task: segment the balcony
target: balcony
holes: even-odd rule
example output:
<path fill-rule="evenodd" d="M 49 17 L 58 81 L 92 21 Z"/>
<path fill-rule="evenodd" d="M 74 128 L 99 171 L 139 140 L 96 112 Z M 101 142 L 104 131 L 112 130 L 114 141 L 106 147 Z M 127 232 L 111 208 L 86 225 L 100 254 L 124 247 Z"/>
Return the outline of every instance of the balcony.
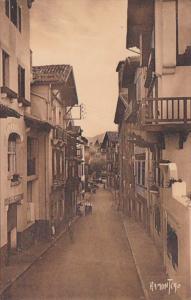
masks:
<path fill-rule="evenodd" d="M 144 99 L 140 105 L 140 122 L 144 129 L 148 131 L 154 131 L 169 130 L 176 131 L 183 130 L 191 128 L 191 97 L 166 97 L 164 98 L 150 98 Z"/>

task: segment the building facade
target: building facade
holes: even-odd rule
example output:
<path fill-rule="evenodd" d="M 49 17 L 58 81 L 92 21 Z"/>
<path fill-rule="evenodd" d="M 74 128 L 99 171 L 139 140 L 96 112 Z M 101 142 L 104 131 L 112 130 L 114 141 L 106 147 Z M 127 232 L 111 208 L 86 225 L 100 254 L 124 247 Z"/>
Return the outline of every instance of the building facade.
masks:
<path fill-rule="evenodd" d="M 27 191 L 27 140 L 24 116 L 30 106 L 30 88 L 31 66 L 30 59 L 31 59 L 29 43 L 30 35 L 30 26 L 29 11 L 33 2 L 24 0 L 16 1 L 7 0 L 0 2 L 0 69 L 0 85 L 1 89 L 0 96 L 0 117 L 0 134 L 1 138 L 0 151 L 1 158 L 0 167 L 0 193 L 1 197 L 0 204 L 0 240 L 1 262 L 5 263 L 7 254 L 21 246 L 26 230 L 32 230 L 33 218 L 28 214 Z"/>
<path fill-rule="evenodd" d="M 82 133 L 70 132 L 70 125 L 73 121 L 71 112 L 72 108 L 78 104 L 78 100 L 73 71 L 71 65 L 53 65 L 32 67 L 32 54 L 30 48 L 30 19 L 29 12 L 33 1 L 28 0 L 8 0 L 0 2 L 0 112 L 0 135 L 1 139 L 0 148 L 0 232 L 0 258 L 2 264 L 6 264 L 10 255 L 14 252 L 30 247 L 35 241 L 50 237 L 52 228 L 56 231 L 76 213 L 76 201 L 79 191 L 78 169 L 83 159 L 79 160 L 77 156 L 77 137 Z M 69 178 L 72 194 L 68 193 L 68 178 Z M 71 160 L 71 153 L 74 154 Z"/>
<path fill-rule="evenodd" d="M 120 90 L 116 112 L 115 121 L 119 126 L 121 159 L 120 163 L 121 181 L 120 186 L 121 206 L 125 213 L 132 215 L 140 222 L 152 237 L 163 258 L 164 266 L 169 277 L 175 281 L 181 283 L 180 296 L 186 300 L 191 294 L 190 216 L 190 167 L 191 163 L 190 148 L 191 113 L 190 115 L 191 91 L 189 82 L 191 77 L 190 37 L 187 30 L 190 26 L 190 1 L 164 1 L 160 0 L 146 1 L 137 1 L 129 0 L 127 18 L 127 50 L 136 47 L 140 52 L 140 56 L 136 58 L 130 57 L 118 65 L 119 79 L 122 88 L 128 88 L 125 92 L 126 96 L 121 98 L 122 91 Z"/>
<path fill-rule="evenodd" d="M 40 206 L 42 214 L 39 217 L 39 222 L 41 230 L 42 230 L 44 226 L 47 232 L 51 226 L 54 226 L 56 230 L 75 213 L 75 189 L 76 185 L 73 183 L 73 179 L 75 171 L 75 166 L 74 159 L 76 156 L 76 139 L 75 135 L 71 129 L 71 110 L 73 106 L 78 104 L 78 100 L 72 67 L 69 65 L 47 65 L 33 67 L 33 79 L 31 93 L 31 112 L 33 116 L 43 122 L 50 123 L 53 128 L 46 136 L 45 141 L 46 164 L 43 173 L 40 177 L 44 182 L 44 196 L 44 201 L 41 196 L 41 202 Z M 70 182 L 70 189 L 69 186 L 69 180 Z"/>

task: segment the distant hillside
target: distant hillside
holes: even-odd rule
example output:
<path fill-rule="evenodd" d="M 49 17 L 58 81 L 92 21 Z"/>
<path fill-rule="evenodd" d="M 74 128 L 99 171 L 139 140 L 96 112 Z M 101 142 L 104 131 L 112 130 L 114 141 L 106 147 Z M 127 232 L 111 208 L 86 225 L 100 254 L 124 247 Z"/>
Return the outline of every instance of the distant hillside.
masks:
<path fill-rule="evenodd" d="M 100 142 L 102 142 L 105 135 L 105 133 L 103 133 L 98 135 L 97 135 L 93 137 L 88 137 L 89 144 L 92 143 L 94 144 L 96 141 L 97 140 Z"/>

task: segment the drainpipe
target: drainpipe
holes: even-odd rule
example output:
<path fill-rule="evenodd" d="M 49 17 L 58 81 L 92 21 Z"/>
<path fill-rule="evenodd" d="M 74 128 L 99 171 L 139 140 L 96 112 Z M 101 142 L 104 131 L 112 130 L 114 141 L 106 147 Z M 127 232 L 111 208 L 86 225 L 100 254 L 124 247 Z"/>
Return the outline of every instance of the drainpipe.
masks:
<path fill-rule="evenodd" d="M 47 154 L 46 139 L 46 134 L 44 137 L 44 144 L 45 160 L 45 169 L 44 167 L 45 171 L 45 222 L 47 219 L 47 163 L 46 165 L 47 159 Z"/>
<path fill-rule="evenodd" d="M 191 204 L 188 205 L 189 221 L 189 228 L 188 232 L 189 240 L 189 249 L 191 249 Z M 191 267 L 189 267 L 189 274 L 188 283 L 189 285 L 187 295 L 190 295 L 191 293 Z M 191 266 L 191 253 L 189 250 L 189 260 L 188 258 L 189 264 L 187 265 Z"/>
<path fill-rule="evenodd" d="M 48 122 L 50 119 L 50 115 L 51 111 L 50 113 L 51 101 L 51 93 L 52 85 L 50 82 L 49 87 L 48 99 L 47 108 L 47 114 Z"/>

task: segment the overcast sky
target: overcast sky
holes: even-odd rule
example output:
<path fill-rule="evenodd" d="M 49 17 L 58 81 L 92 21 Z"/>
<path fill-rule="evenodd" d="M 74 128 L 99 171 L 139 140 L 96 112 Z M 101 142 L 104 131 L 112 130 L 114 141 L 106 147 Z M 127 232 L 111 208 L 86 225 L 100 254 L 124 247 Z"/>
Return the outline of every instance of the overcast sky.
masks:
<path fill-rule="evenodd" d="M 127 0 L 36 0 L 33 4 L 31 12 L 31 47 L 33 51 L 33 65 L 54 64 L 70 64 L 73 66 L 79 102 L 85 104 L 87 114 L 85 119 L 80 122 L 86 136 L 89 137 L 102 133 L 108 130 L 113 130 L 117 129 L 113 122 L 117 100 L 118 90 L 118 81 L 117 74 L 115 70 L 119 60 L 125 59 L 129 52 L 125 49 L 127 9 Z"/>

